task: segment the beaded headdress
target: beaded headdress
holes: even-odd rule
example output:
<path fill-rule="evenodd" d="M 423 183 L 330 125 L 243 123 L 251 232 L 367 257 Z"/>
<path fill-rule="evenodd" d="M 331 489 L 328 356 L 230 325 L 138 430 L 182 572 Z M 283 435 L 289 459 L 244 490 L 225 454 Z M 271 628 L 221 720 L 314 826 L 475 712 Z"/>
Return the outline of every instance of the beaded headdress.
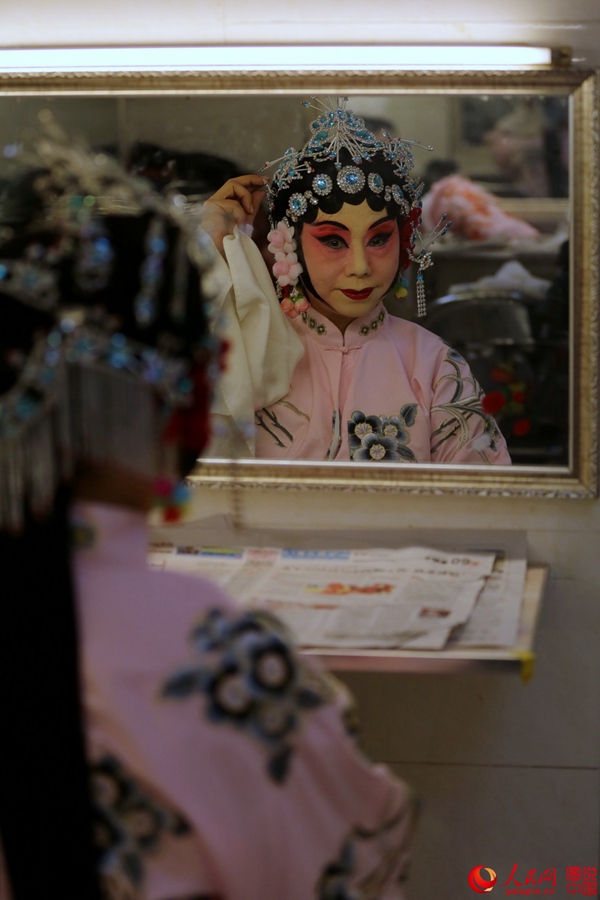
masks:
<path fill-rule="evenodd" d="M 77 460 L 114 463 L 148 476 L 160 474 L 158 432 L 187 453 L 201 450 L 205 436 L 211 378 L 217 374 L 219 342 L 210 332 L 210 307 L 203 299 L 210 291 L 211 249 L 203 233 L 192 228 L 179 202 L 160 197 L 144 180 L 130 176 L 114 159 L 69 138 L 54 121 L 46 118 L 31 147 L 20 151 L 35 202 L 17 225 L 4 203 L 2 219 L 12 225 L 3 229 L 0 251 L 0 528 L 19 529 L 26 504 L 36 513 L 48 508 L 59 482 L 70 475 Z"/>
<path fill-rule="evenodd" d="M 364 120 L 347 108 L 347 97 L 302 102 L 304 106 L 316 110 L 320 115 L 310 124 L 311 137 L 301 149 L 289 148 L 281 158 L 263 164 L 262 171 L 278 165 L 267 187 L 267 199 L 272 227 L 270 248 L 276 259 L 274 272 L 281 287 L 293 290 L 302 271 L 295 253 L 294 224 L 303 218 L 311 206 L 315 206 L 337 188 L 349 196 L 364 191 L 389 203 L 393 201 L 408 225 L 404 238 L 404 250 L 401 269 L 414 260 L 418 265 L 417 283 L 418 315 L 425 315 L 425 298 L 422 272 L 431 264 L 430 247 L 434 240 L 443 235 L 451 225 L 444 216 L 427 239 L 421 237 L 419 229 L 423 184 L 414 182 L 411 173 L 414 163 L 411 147 L 416 146 L 431 150 L 418 142 L 394 138 L 383 130 L 381 139 L 368 129 Z M 282 192 L 289 193 L 284 216 L 275 216 L 278 197 Z M 390 177 L 386 178 L 370 164 L 377 159 L 385 160 Z M 308 177 L 309 187 L 293 192 L 294 183 L 302 180 L 305 184 Z"/>

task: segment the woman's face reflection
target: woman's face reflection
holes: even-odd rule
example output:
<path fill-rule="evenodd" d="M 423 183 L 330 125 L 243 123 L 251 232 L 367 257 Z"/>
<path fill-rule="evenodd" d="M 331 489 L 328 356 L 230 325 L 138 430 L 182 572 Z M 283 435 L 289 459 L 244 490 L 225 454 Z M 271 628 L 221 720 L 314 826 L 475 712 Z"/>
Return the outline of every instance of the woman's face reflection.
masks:
<path fill-rule="evenodd" d="M 399 262 L 399 233 L 397 221 L 384 210 L 374 212 L 365 200 L 361 205 L 344 204 L 339 212 L 328 214 L 320 210 L 315 222 L 302 226 L 301 241 L 305 268 L 315 292 L 308 291 L 308 298 L 313 306 L 342 329 L 353 319 L 367 314 L 372 311 L 389 290 L 397 274 Z"/>

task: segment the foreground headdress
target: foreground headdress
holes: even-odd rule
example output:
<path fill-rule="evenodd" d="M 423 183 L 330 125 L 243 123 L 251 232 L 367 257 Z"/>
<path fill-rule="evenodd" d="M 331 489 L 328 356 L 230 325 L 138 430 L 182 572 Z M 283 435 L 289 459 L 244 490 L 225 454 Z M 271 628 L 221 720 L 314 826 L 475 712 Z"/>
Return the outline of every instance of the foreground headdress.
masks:
<path fill-rule="evenodd" d="M 203 445 L 211 378 L 217 371 L 218 343 L 209 330 L 209 307 L 202 300 L 199 276 L 209 273 L 212 255 L 200 232 L 190 229 L 181 206 L 156 194 L 145 181 L 129 176 L 114 159 L 70 139 L 56 123 L 46 117 L 31 149 L 21 151 L 37 208 L 24 217 L 26 228 L 0 246 L 0 528 L 19 529 L 25 504 L 36 513 L 47 509 L 61 480 L 70 476 L 76 461 L 110 462 L 153 477 L 161 472 L 156 434 L 161 430 L 178 447 L 191 452 Z M 3 220 L 12 220 L 5 203 Z"/>
<path fill-rule="evenodd" d="M 272 228 L 269 248 L 275 255 L 276 262 L 274 270 L 285 299 L 292 295 L 303 268 L 297 259 L 293 224 L 304 217 L 311 205 L 315 206 L 337 188 L 350 196 L 364 190 L 373 195 L 395 203 L 409 226 L 403 236 L 404 268 L 413 260 L 418 264 L 417 285 L 418 315 L 425 315 L 425 296 L 422 272 L 431 264 L 430 248 L 433 241 L 445 234 L 451 223 L 443 217 L 427 239 L 422 238 L 419 229 L 423 183 L 414 183 L 411 174 L 414 163 L 411 146 L 424 147 L 419 142 L 393 138 L 386 132 L 379 138 L 367 128 L 364 119 L 347 109 L 347 97 L 302 102 L 305 107 L 314 109 L 320 114 L 310 125 L 311 137 L 301 149 L 289 148 L 281 158 L 263 164 L 262 170 L 278 165 L 267 187 L 267 197 Z M 289 194 L 285 214 L 276 222 L 274 212 L 280 193 L 293 191 L 294 183 L 314 174 L 309 187 Z M 370 162 L 377 158 L 385 160 L 391 177 L 387 180 L 378 171 L 368 171 Z M 335 168 L 332 176 L 322 169 L 331 167 L 332 162 Z"/>

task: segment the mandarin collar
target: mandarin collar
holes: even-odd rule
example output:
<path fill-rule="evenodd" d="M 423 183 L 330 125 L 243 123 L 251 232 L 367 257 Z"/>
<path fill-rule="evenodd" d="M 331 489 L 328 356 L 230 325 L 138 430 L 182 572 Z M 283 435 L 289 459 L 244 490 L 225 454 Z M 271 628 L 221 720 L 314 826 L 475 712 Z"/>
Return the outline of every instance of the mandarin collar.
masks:
<path fill-rule="evenodd" d="M 71 512 L 71 523 L 75 551 L 97 561 L 138 565 L 146 565 L 148 550 L 147 514 L 129 508 L 108 504 L 79 501 L 75 503 Z"/>
<path fill-rule="evenodd" d="M 381 300 L 374 309 L 366 315 L 357 318 L 351 321 L 344 334 L 328 319 L 312 307 L 295 320 L 297 329 L 306 333 L 313 339 L 318 341 L 322 346 L 331 347 L 360 347 L 367 341 L 372 339 L 383 326 L 389 314 L 386 310 Z"/>

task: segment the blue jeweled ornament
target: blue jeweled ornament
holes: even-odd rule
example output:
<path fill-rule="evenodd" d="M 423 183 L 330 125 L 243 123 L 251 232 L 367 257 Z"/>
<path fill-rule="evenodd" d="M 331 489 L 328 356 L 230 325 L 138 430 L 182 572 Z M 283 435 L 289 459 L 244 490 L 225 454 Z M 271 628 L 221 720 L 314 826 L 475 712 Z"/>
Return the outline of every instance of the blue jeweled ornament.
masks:
<path fill-rule="evenodd" d="M 384 181 L 382 177 L 379 173 L 371 172 L 368 177 L 368 185 L 371 191 L 376 194 L 380 194 L 384 189 Z"/>
<path fill-rule="evenodd" d="M 294 221 L 305 213 L 308 205 L 306 199 L 302 193 L 295 193 L 290 198 L 289 202 L 288 213 Z"/>
<path fill-rule="evenodd" d="M 165 256 L 168 248 L 168 244 L 165 236 L 164 223 L 156 216 L 150 224 L 145 242 L 145 246 L 147 253 L 140 270 L 140 289 L 134 301 L 134 310 L 137 323 L 140 327 L 147 327 L 153 323 L 158 312 L 159 298 L 159 291 L 163 280 Z"/>
<path fill-rule="evenodd" d="M 325 196 L 331 193 L 333 186 L 332 179 L 327 175 L 323 173 L 318 175 L 313 179 L 312 186 L 314 192 L 320 196 Z"/>
<path fill-rule="evenodd" d="M 337 177 L 337 182 L 339 186 L 344 192 L 353 194 L 358 192 L 364 187 L 365 181 L 365 176 L 361 169 L 355 166 L 345 166 L 339 170 Z"/>
<path fill-rule="evenodd" d="M 137 322 L 142 326 L 147 326 L 154 320 L 156 312 L 156 305 L 153 297 L 147 294 L 139 294 L 135 300 L 134 309 Z"/>

